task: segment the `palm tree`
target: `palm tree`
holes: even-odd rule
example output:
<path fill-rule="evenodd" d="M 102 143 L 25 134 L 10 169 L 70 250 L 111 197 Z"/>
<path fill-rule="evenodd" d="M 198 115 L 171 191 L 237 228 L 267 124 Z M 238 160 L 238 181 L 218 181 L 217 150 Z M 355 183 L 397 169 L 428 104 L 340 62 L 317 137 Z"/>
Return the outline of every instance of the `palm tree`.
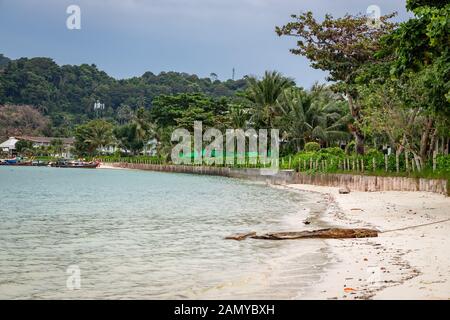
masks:
<path fill-rule="evenodd" d="M 254 77 L 250 77 L 247 79 L 248 83 L 248 88 L 245 95 L 254 105 L 254 111 L 252 119 L 253 123 L 258 127 L 264 126 L 270 128 L 272 127 L 273 121 L 276 114 L 276 101 L 286 88 L 292 87 L 295 84 L 292 79 L 284 77 L 281 73 L 274 71 L 266 71 L 264 77 L 260 80 Z"/>
<path fill-rule="evenodd" d="M 76 146 L 77 150 L 81 153 L 95 154 L 98 149 L 111 144 L 113 138 L 112 133 L 112 125 L 104 120 L 96 119 L 98 120 L 93 120 L 83 125 L 77 127 L 75 131 L 76 142 Z"/>
<path fill-rule="evenodd" d="M 280 127 L 284 128 L 281 138 L 298 151 L 300 151 L 304 144 L 311 141 L 319 142 L 321 145 L 326 146 L 335 141 L 348 139 L 349 134 L 346 130 L 351 118 L 345 107 L 345 102 L 340 100 L 328 88 L 321 86 L 314 86 L 309 93 L 299 88 L 291 88 L 284 90 L 277 100 L 277 107 L 281 115 L 278 119 Z"/>
<path fill-rule="evenodd" d="M 133 123 L 136 127 L 136 137 L 146 143 L 148 139 L 151 132 L 152 127 L 147 113 L 146 113 L 145 109 L 141 107 L 137 110 L 136 114 L 133 118 Z"/>
<path fill-rule="evenodd" d="M 62 140 L 60 139 L 53 139 L 50 143 L 50 145 L 55 153 L 55 154 L 60 155 L 63 153 L 64 149 L 64 144 Z"/>
<path fill-rule="evenodd" d="M 312 114 L 308 112 L 311 108 L 311 96 L 301 89 L 294 88 L 284 90 L 277 100 L 277 107 L 281 115 L 278 121 L 280 127 L 285 129 L 282 132 L 282 141 L 284 141 L 295 148 L 298 153 L 301 148 L 309 138 L 312 127 L 310 119 Z"/>
<path fill-rule="evenodd" d="M 341 140 L 349 140 L 351 136 L 348 130 L 348 126 L 352 121 L 352 117 L 348 110 L 349 110 L 347 103 L 341 96 L 334 93 L 327 87 L 323 85 L 315 85 L 311 90 L 313 105 L 313 110 L 317 110 L 320 115 L 317 119 L 316 125 L 311 133 L 311 138 L 316 140 L 324 146 L 327 147 L 332 143 Z"/>
<path fill-rule="evenodd" d="M 171 127 L 157 127 L 154 132 L 154 137 L 157 141 L 156 150 L 158 155 L 163 159 L 167 161 L 168 160 L 171 153 L 172 148 L 172 144 L 171 137 L 172 133 L 175 128 Z"/>
<path fill-rule="evenodd" d="M 231 104 L 230 107 L 228 115 L 229 124 L 230 124 L 232 128 L 242 128 L 242 129 L 246 128 L 248 120 L 249 120 L 249 114 L 248 110 L 243 107 L 242 105 L 238 104 Z"/>

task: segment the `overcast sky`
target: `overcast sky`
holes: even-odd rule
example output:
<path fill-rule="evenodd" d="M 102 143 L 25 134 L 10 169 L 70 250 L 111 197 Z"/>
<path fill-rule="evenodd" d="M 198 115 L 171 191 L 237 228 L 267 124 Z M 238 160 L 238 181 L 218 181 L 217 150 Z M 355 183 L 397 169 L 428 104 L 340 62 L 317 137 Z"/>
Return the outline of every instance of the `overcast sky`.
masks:
<path fill-rule="evenodd" d="M 92 63 L 116 78 L 125 78 L 142 75 L 146 71 L 157 73 L 164 71 L 177 71 L 197 74 L 202 77 L 214 72 L 223 80 L 231 78 L 233 66 L 236 70 L 236 79 L 247 74 L 260 76 L 266 70 L 277 70 L 295 79 L 298 85 L 308 87 L 316 81 L 323 82 L 326 74 L 310 67 L 307 59 L 289 54 L 289 49 L 295 45 L 294 38 L 279 38 L 274 31 L 274 27 L 288 22 L 291 14 L 310 10 L 322 18 L 326 12 L 338 17 L 348 13 L 365 13 L 368 6 L 374 4 L 379 6 L 382 14 L 398 10 L 397 20 L 405 20 L 409 15 L 405 9 L 405 0 L 216 0 L 0 0 L 0 52 L 11 58 L 44 56 L 53 58 L 58 64 L 71 64 Z M 72 4 L 80 5 L 81 11 L 81 30 L 66 29 L 67 7 Z"/>

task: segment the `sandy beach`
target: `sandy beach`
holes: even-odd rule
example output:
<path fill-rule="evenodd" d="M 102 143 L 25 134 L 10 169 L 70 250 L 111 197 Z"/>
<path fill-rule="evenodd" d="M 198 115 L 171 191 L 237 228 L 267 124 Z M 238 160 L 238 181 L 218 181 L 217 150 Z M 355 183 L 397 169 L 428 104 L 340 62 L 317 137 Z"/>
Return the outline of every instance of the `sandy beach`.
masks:
<path fill-rule="evenodd" d="M 118 170 L 122 170 L 125 169 L 117 166 L 116 166 L 106 163 L 101 162 L 97 169 L 109 169 Z"/>
<path fill-rule="evenodd" d="M 333 262 L 327 269 L 326 275 L 312 287 L 307 296 L 303 295 L 297 298 L 308 299 L 450 299 L 450 217 L 450 198 L 443 195 L 421 192 L 352 192 L 348 194 L 339 194 L 338 188 L 291 184 L 287 188 L 325 194 L 330 204 L 322 219 L 328 225 L 354 228 L 361 227 L 375 228 L 381 232 L 377 238 L 335 240 L 325 240 L 329 246 Z"/>

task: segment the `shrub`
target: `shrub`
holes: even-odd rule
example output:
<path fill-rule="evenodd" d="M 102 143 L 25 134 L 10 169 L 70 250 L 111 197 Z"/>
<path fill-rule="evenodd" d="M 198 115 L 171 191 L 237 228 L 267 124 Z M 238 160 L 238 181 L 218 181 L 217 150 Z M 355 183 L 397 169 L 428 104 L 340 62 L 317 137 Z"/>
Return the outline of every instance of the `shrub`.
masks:
<path fill-rule="evenodd" d="M 331 154 L 329 155 L 340 156 L 344 156 L 345 154 L 343 150 L 341 148 L 337 147 L 328 147 L 330 148 L 325 148 L 320 150 L 320 153 Z"/>
<path fill-rule="evenodd" d="M 319 151 L 320 149 L 320 145 L 316 142 L 309 142 L 305 144 L 304 150 L 307 152 L 312 152 Z"/>
<path fill-rule="evenodd" d="M 384 157 L 383 153 L 377 150 L 377 149 L 372 148 L 370 149 L 366 152 L 366 156 L 369 158 L 382 158 Z"/>
<path fill-rule="evenodd" d="M 439 173 L 447 175 L 450 175 L 450 155 L 441 155 L 436 158 L 437 163 L 437 169 Z"/>
<path fill-rule="evenodd" d="M 354 141 L 350 141 L 352 142 L 348 143 L 345 149 L 346 154 L 351 154 L 355 152 L 356 150 L 356 145 Z"/>

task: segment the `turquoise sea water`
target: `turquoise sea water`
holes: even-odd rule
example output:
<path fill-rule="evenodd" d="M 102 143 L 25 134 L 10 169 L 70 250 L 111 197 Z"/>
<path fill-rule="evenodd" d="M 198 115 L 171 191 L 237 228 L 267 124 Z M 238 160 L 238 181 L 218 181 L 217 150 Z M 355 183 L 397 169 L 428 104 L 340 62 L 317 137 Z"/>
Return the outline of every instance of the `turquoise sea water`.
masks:
<path fill-rule="evenodd" d="M 240 242 L 222 239 L 227 235 L 239 232 L 254 231 L 305 230 L 302 221 L 310 215 L 324 210 L 325 204 L 317 195 L 290 192 L 246 181 L 228 178 L 125 170 L 98 169 L 94 170 L 3 166 L 0 170 L 0 299 L 83 298 L 118 299 L 140 298 L 144 299 L 181 298 L 295 298 L 320 278 L 322 267 L 326 262 L 325 245 L 320 241 L 278 241 L 248 240 Z M 80 289 L 72 289 L 67 284 L 69 265 L 80 269 Z"/>

